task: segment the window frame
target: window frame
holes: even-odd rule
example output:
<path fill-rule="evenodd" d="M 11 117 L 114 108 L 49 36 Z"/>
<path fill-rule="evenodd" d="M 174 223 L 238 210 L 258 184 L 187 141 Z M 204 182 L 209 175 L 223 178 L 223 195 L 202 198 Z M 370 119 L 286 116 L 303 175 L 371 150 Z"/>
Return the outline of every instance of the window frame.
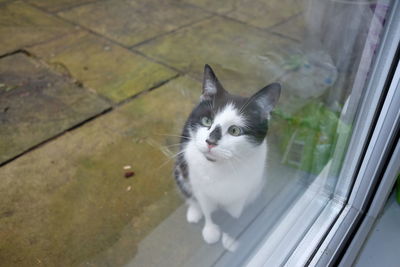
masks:
<path fill-rule="evenodd" d="M 371 74 L 371 78 L 368 87 L 368 91 L 376 94 L 380 92 L 380 103 L 375 106 L 369 106 L 370 101 L 364 101 L 363 109 L 369 112 L 359 117 L 356 127 L 363 123 L 367 124 L 359 135 L 354 131 L 352 142 L 361 136 L 366 137 L 370 136 L 364 150 L 361 143 L 349 146 L 350 152 L 347 159 L 356 158 L 362 154 L 358 169 L 353 161 L 344 171 L 345 176 L 341 182 L 350 186 L 352 176 L 356 177 L 346 205 L 324 240 L 309 263 L 312 266 L 329 266 L 338 264 L 341 259 L 341 265 L 348 266 L 353 262 L 362 243 L 365 239 L 368 228 L 376 218 L 392 187 L 395 177 L 394 173 L 398 167 L 399 143 L 393 154 L 393 148 L 398 140 L 398 133 L 400 126 L 400 68 L 399 64 L 400 20 L 400 5 L 399 1 L 394 1 L 392 7 L 374 69 Z M 353 239 L 353 247 L 343 256 L 345 248 Z M 359 234 L 354 235 L 365 217 L 367 219 Z M 372 210 L 367 210 L 372 201 Z M 371 114 L 379 111 L 379 115 Z M 336 191 L 338 195 L 345 193 Z M 358 243 L 356 248 L 354 242 Z M 370 130 L 365 127 L 369 126 Z"/>
<path fill-rule="evenodd" d="M 360 168 L 351 194 L 345 208 L 328 236 L 317 252 L 317 256 L 311 262 L 311 266 L 329 266 L 333 264 L 337 264 L 340 259 L 342 252 L 354 236 L 358 229 L 363 232 L 357 236 L 358 250 L 366 237 L 365 233 L 369 231 L 366 227 L 370 227 L 376 218 L 390 192 L 396 178 L 395 172 L 398 171 L 400 162 L 399 157 L 399 150 L 398 135 L 400 127 L 400 66 L 397 66 L 396 72 L 390 85 L 388 93 L 377 122 L 365 155 Z M 342 264 L 350 264 L 355 259 L 357 247 L 352 247 L 353 252 L 349 251 L 346 257 L 342 259 Z M 365 219 L 365 216 L 368 216 L 364 226 L 360 227 Z M 392 151 L 396 145 L 395 152 Z"/>

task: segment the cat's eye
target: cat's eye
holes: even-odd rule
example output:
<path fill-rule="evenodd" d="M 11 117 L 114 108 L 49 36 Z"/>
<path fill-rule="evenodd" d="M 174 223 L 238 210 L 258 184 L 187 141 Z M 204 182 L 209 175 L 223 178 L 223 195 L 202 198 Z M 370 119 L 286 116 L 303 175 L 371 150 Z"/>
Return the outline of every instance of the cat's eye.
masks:
<path fill-rule="evenodd" d="M 202 125 L 208 127 L 210 127 L 212 124 L 212 119 L 208 117 L 203 117 L 201 121 Z"/>
<path fill-rule="evenodd" d="M 234 125 L 230 127 L 229 126 L 228 133 L 234 136 L 238 136 L 242 134 L 242 129 L 239 127 Z"/>

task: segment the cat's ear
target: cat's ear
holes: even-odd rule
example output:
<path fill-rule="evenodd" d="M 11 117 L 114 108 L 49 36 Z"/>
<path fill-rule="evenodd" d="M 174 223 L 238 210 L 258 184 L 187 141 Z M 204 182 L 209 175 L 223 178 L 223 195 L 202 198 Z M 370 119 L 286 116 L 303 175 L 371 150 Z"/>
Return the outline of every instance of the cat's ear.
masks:
<path fill-rule="evenodd" d="M 216 97 L 217 96 L 223 95 L 225 91 L 220 83 L 211 67 L 207 64 L 206 64 L 204 68 L 203 86 L 201 100 L 210 100 Z"/>
<path fill-rule="evenodd" d="M 254 101 L 258 106 L 263 113 L 263 117 L 269 118 L 270 113 L 276 105 L 279 99 L 281 91 L 281 85 L 278 83 L 273 83 L 263 88 L 251 97 L 250 101 Z"/>

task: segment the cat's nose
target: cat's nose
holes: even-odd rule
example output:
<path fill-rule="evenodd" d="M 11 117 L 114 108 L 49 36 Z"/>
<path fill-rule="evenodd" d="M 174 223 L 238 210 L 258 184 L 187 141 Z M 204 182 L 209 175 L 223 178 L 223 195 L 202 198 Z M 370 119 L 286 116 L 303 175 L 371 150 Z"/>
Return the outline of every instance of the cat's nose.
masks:
<path fill-rule="evenodd" d="M 217 142 L 214 141 L 209 139 L 206 139 L 206 143 L 208 144 L 208 148 L 210 149 L 216 146 L 217 146 Z"/>
<path fill-rule="evenodd" d="M 221 126 L 218 124 L 212 131 L 209 136 L 206 140 L 207 145 L 208 143 L 208 148 L 209 150 L 217 145 L 218 140 L 220 140 L 222 135 L 221 134 Z"/>

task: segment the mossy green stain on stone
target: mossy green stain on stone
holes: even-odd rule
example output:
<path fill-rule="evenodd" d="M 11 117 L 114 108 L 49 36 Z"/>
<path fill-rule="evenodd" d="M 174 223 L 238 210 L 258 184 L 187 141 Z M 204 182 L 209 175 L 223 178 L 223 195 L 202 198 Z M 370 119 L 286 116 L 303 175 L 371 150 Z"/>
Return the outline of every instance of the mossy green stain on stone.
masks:
<path fill-rule="evenodd" d="M 228 14 L 227 16 L 244 22 L 250 25 L 265 29 L 267 29 L 273 26 L 281 23 L 304 10 L 305 6 L 304 7 L 300 5 L 297 0 L 270 0 L 266 1 L 262 0 L 251 1 L 251 3 L 246 0 L 239 0 L 234 11 Z"/>
<path fill-rule="evenodd" d="M 69 72 L 75 78 L 82 82 L 86 86 L 94 90 L 98 93 L 110 99 L 114 102 L 119 102 L 142 91 L 153 87 L 175 76 L 176 72 L 159 64 L 150 61 L 143 57 L 100 38 L 85 32 L 80 32 L 47 43 L 30 48 L 29 51 L 35 55 L 45 60 L 51 64 L 61 66 Z"/>
<path fill-rule="evenodd" d="M 27 2 L 37 6 L 43 8 L 48 11 L 53 12 L 59 11 L 64 9 L 73 7 L 77 5 L 81 5 L 87 3 L 93 2 L 93 0 L 56 0 L 58 1 L 50 0 L 27 0 Z"/>
<path fill-rule="evenodd" d="M 306 8 L 296 0 L 267 0 L 269 1 L 261 0 L 223 0 L 219 1 L 207 0 L 185 0 L 183 1 L 207 10 L 211 12 L 215 12 L 240 21 L 253 26 L 265 29 L 283 22 L 289 18 L 301 12 Z"/>
<path fill-rule="evenodd" d="M 201 90 L 201 84 L 185 77 L 181 77 L 117 109 L 63 136 L 0 168 L 0 194 L 5 199 L 0 204 L 0 214 L 11 214 L 1 219 L 0 230 L 0 260 L 8 266 L 31 266 L 32 262 L 40 261 L 45 266 L 75 266 L 89 262 L 103 267 L 106 262 L 113 266 L 123 265 L 134 256 L 137 245 L 146 235 L 182 203 L 176 190 L 172 174 L 174 146 L 165 147 L 179 141 L 178 136 L 187 115 L 198 100 Z M 123 166 L 131 165 L 136 175 L 129 179 L 124 178 Z"/>
<path fill-rule="evenodd" d="M 60 12 L 59 15 L 69 20 L 84 26 L 98 33 L 108 37 L 126 46 L 131 46 L 186 25 L 202 19 L 211 15 L 201 10 L 185 5 L 180 2 L 175 0 L 161 1 L 156 0 L 140 1 L 104 1 L 81 6 L 64 12 Z"/>
<path fill-rule="evenodd" d="M 306 36 L 306 19 L 304 14 L 300 14 L 300 15 L 295 16 L 283 23 L 275 27 L 271 28 L 271 31 L 276 32 L 282 35 L 301 41 L 303 41 Z"/>
<path fill-rule="evenodd" d="M 47 14 L 25 3 L 16 1 L 0 6 L 0 55 L 7 53 L 9 53 L 27 46 L 53 39 L 77 31 L 74 27 L 58 18 Z"/>
<path fill-rule="evenodd" d="M 195 25 L 190 28 L 186 28 L 134 48 L 149 56 L 174 67 L 184 72 L 187 72 L 198 80 L 202 79 L 204 64 L 208 64 L 212 66 L 220 80 L 227 90 L 244 95 L 250 95 L 269 83 L 277 80 L 274 63 L 270 61 L 266 55 L 276 47 L 290 44 L 292 41 L 268 33 L 245 25 L 241 23 L 221 18 L 213 18 Z"/>
<path fill-rule="evenodd" d="M 236 6 L 239 1 L 237 0 L 222 0 L 218 1 L 210 0 L 184 0 L 184 2 L 197 6 L 212 12 L 216 12 L 220 14 L 226 14 L 234 10 Z"/>

